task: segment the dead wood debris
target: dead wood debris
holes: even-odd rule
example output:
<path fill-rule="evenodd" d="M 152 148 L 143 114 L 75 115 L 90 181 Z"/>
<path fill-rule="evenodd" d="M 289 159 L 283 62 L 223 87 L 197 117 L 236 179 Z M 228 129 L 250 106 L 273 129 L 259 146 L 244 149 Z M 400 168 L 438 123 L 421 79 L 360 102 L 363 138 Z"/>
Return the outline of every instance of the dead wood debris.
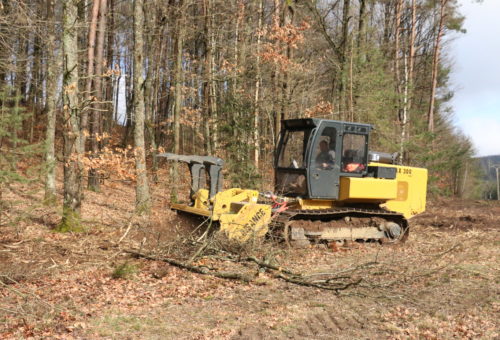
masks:
<path fill-rule="evenodd" d="M 172 265 L 195 273 L 213 276 L 216 277 L 226 279 L 243 281 L 244 282 L 248 282 L 253 281 L 251 277 L 237 273 L 232 272 L 228 272 L 210 271 L 209 268 L 201 266 L 196 266 L 183 263 L 176 260 L 164 257 L 158 257 L 149 255 L 139 252 L 132 250 L 124 250 L 124 252 L 128 253 L 137 257 L 157 261 L 162 261 L 168 263 Z"/>
<path fill-rule="evenodd" d="M 362 279 L 354 279 L 349 276 L 335 276 L 329 275 L 329 277 L 322 280 L 316 280 L 312 281 L 307 279 L 305 275 L 301 273 L 295 273 L 288 269 L 272 265 L 253 256 L 246 257 L 242 258 L 238 256 L 231 256 L 222 258 L 234 262 L 252 262 L 258 265 L 259 269 L 263 268 L 271 270 L 269 273 L 273 277 L 293 284 L 338 292 L 360 284 Z M 248 283 L 253 281 L 255 276 L 246 275 L 234 272 L 226 272 L 211 270 L 204 266 L 197 266 L 182 262 L 169 258 L 150 255 L 133 250 L 124 250 L 124 252 L 140 258 L 157 261 L 162 261 L 172 265 L 195 273 L 212 276 L 224 279 L 236 280 Z"/>

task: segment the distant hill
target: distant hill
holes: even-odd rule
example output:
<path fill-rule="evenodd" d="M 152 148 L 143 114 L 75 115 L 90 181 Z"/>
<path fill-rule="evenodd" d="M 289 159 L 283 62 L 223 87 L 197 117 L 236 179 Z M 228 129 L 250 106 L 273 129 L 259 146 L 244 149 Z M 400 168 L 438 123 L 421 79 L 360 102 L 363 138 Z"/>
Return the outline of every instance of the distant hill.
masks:
<path fill-rule="evenodd" d="M 500 166 L 500 155 L 493 155 L 491 156 L 480 157 L 476 159 L 478 159 L 486 175 L 486 180 L 495 180 L 496 182 L 496 172 L 494 168 L 492 166 L 496 165 Z"/>

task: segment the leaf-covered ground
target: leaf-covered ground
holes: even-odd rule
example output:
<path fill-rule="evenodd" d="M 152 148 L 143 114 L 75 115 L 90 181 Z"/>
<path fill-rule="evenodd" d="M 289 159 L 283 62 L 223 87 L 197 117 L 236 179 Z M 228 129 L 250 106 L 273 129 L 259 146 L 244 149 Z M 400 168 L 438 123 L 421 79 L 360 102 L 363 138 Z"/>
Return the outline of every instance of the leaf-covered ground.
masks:
<path fill-rule="evenodd" d="M 41 192 L 28 185 L 4 193 L 0 237 L 0 338 L 131 339 L 340 339 L 362 338 L 419 339 L 493 339 L 499 337 L 500 303 L 499 299 L 500 203 L 478 201 L 453 201 L 431 202 L 426 213 L 412 220 L 410 237 L 404 246 L 381 246 L 377 244 L 355 244 L 345 248 L 332 249 L 317 246 L 309 249 L 291 250 L 282 245 L 262 244 L 244 251 L 277 266 L 302 273 L 308 279 L 327 276 L 356 284 L 337 292 L 302 286 L 279 280 L 273 271 L 264 270 L 254 263 L 232 261 L 216 254 L 196 259 L 194 264 L 213 270 L 240 273 L 253 278 L 251 283 L 216 278 L 186 271 L 163 262 L 136 258 L 123 251 L 129 249 L 186 259 L 197 249 L 188 245 L 185 238 L 197 224 L 177 217 L 166 208 L 166 190 L 159 185 L 155 189 L 155 214 L 150 220 L 133 214 L 134 191 L 132 185 L 105 185 L 101 193 L 86 192 L 83 213 L 86 233 L 62 234 L 51 231 L 60 218 L 58 209 L 41 205 Z"/>

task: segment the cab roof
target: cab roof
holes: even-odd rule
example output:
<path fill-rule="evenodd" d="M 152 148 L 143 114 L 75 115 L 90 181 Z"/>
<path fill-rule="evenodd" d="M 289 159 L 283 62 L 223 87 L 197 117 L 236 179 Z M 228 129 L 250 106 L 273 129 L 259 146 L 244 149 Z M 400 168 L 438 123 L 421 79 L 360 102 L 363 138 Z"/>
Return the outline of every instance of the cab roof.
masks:
<path fill-rule="evenodd" d="M 282 125 L 287 129 L 291 130 L 295 129 L 310 128 L 318 127 L 321 123 L 326 122 L 339 124 L 344 125 L 357 126 L 364 127 L 368 128 L 368 131 L 372 130 L 374 127 L 370 124 L 361 123 L 332 120 L 316 118 L 300 118 L 298 119 L 290 119 L 282 120 Z"/>

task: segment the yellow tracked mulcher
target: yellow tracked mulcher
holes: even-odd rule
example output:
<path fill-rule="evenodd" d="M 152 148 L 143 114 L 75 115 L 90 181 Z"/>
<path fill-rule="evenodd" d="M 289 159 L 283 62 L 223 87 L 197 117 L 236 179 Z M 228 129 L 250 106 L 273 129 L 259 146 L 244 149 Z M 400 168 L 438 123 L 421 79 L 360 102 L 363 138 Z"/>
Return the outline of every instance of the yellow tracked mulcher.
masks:
<path fill-rule="evenodd" d="M 427 169 L 396 165 L 396 154 L 368 151 L 371 125 L 311 118 L 284 120 L 275 159 L 275 193 L 261 194 L 255 190 L 236 188 L 222 190 L 222 169 L 224 162 L 221 158 L 206 156 L 188 156 L 165 153 L 158 155 L 174 161 L 185 162 L 189 168 L 191 176 L 191 201 L 186 204 L 171 204 L 174 210 L 209 218 L 218 223 L 229 238 L 243 242 L 255 237 L 262 237 L 269 233 L 280 234 L 289 243 L 296 246 L 306 246 L 312 242 L 374 241 L 397 242 L 406 240 L 409 230 L 407 220 L 425 210 L 426 201 Z M 209 189 L 202 188 L 208 176 Z"/>

